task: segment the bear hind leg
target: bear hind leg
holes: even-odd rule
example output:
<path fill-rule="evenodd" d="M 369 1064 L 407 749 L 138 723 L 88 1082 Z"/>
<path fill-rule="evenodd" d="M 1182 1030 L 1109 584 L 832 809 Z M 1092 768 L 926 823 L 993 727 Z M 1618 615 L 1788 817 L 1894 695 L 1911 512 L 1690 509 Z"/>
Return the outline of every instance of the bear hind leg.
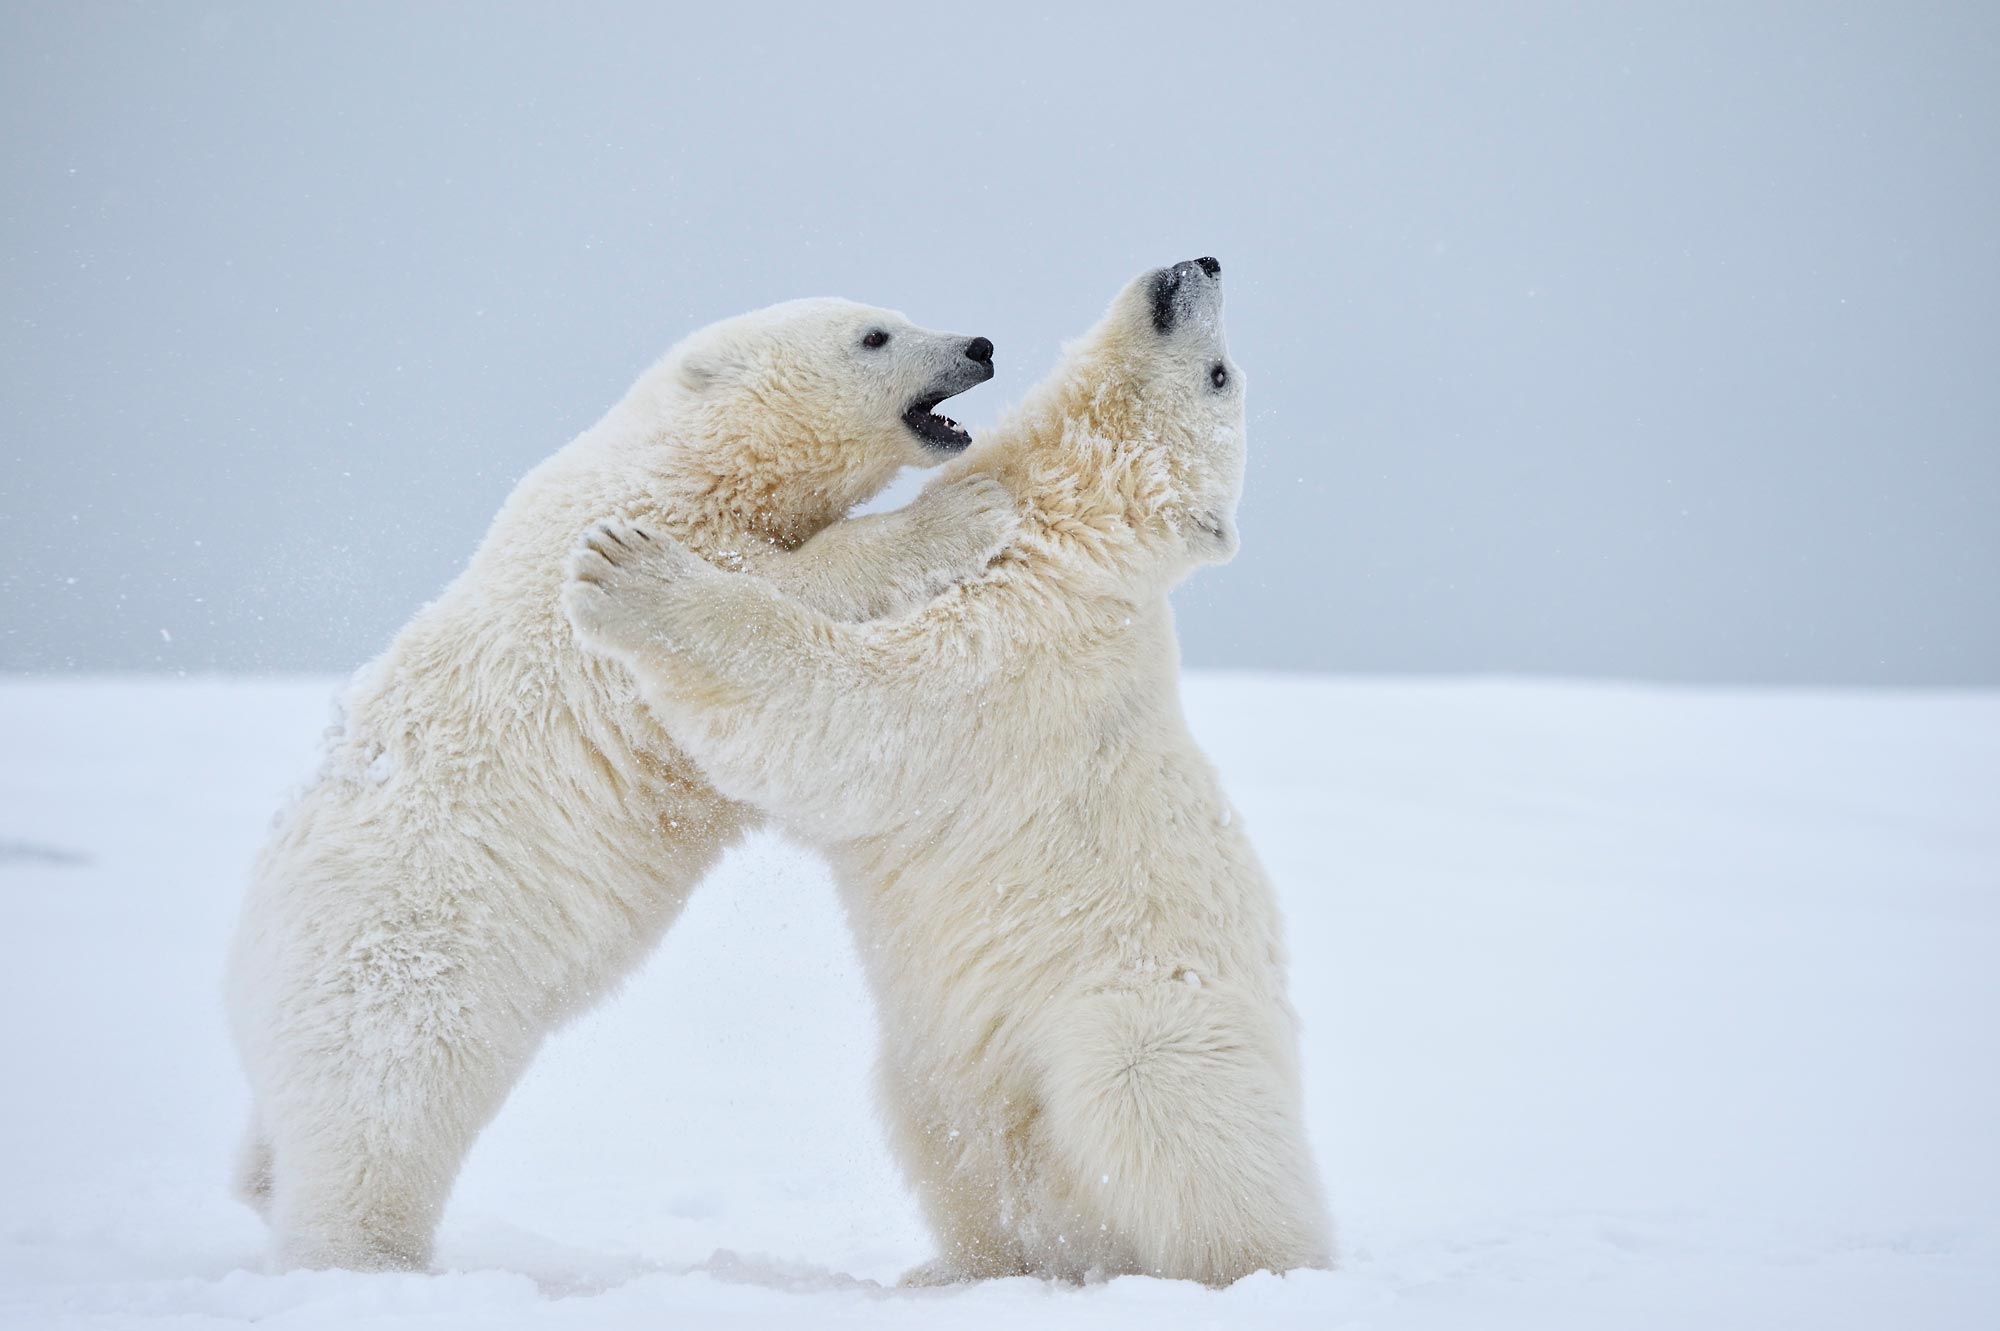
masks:
<path fill-rule="evenodd" d="M 284 1267 L 422 1271 L 431 1261 L 434 1233 L 465 1156 L 524 1068 L 538 1042 L 487 1023 L 442 1037 L 425 1033 L 421 1004 L 406 1009 L 390 1009 L 389 1029 L 312 1050 L 297 1049 L 279 1084 L 294 1093 L 270 1095 L 261 1115 L 273 1150 L 269 1212 Z"/>
<path fill-rule="evenodd" d="M 1288 1048 L 1289 1028 L 1282 1013 L 1265 1013 L 1220 991 L 1169 982 L 1143 989 L 1093 994 L 1066 1015 L 1049 1046 L 1039 1130 L 1051 1175 L 1045 1182 L 1041 1228 L 1057 1232 L 1071 1253 L 1082 1243 L 1096 1248 L 1093 1263 L 1110 1275 L 1126 1271 L 1225 1285 L 1253 1271 L 1331 1266 L 1329 1229 L 1301 1119 L 1298 1087 Z"/>
<path fill-rule="evenodd" d="M 269 1219 L 273 1181 L 273 1151 L 269 1140 L 257 1116 L 253 1114 L 240 1142 L 234 1167 L 232 1191 L 236 1197 L 257 1212 L 260 1217 Z"/>
<path fill-rule="evenodd" d="M 906 1271 L 898 1282 L 905 1286 L 937 1286 L 1026 1274 L 1030 1270 L 1016 1238 L 1005 1229 L 996 1175 L 1003 1146 L 952 1129 L 949 1116 L 922 1076 L 885 1060 L 877 1068 L 879 1094 L 893 1149 L 940 1250 L 938 1256 Z"/>

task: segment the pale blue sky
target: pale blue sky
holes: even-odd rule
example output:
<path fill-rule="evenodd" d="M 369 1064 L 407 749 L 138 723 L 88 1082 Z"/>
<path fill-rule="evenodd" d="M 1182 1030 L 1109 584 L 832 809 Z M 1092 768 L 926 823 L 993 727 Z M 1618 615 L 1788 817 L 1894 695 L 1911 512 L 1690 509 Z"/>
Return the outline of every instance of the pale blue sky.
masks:
<path fill-rule="evenodd" d="M 88 4 L 0 9 L 0 669 L 343 670 L 367 658 L 459 568 L 514 479 L 588 423 L 676 336 L 714 317 L 796 295 L 839 293 L 995 339 L 1000 377 L 961 402 L 970 424 L 988 422 L 1139 267 L 1210 252 L 1226 263 L 1232 346 L 1251 378 L 1252 458 L 1239 561 L 1199 576 L 1179 598 L 1190 664 L 1372 672 L 1526 672 L 1734 682 L 2000 685 L 2000 10 L 1992 6 L 1072 6 L 244 5 Z"/>

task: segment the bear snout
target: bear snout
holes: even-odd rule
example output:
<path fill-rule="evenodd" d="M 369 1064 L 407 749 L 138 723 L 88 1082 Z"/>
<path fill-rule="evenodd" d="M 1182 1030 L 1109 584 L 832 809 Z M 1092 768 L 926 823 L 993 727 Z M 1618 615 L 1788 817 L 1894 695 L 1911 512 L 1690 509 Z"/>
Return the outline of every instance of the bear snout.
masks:
<path fill-rule="evenodd" d="M 1211 255 L 1176 263 L 1158 270 L 1151 281 L 1151 311 L 1154 330 L 1163 335 L 1172 331 L 1185 311 L 1182 307 L 1206 296 L 1212 300 L 1215 289 L 1204 284 L 1219 282 L 1221 263 Z"/>

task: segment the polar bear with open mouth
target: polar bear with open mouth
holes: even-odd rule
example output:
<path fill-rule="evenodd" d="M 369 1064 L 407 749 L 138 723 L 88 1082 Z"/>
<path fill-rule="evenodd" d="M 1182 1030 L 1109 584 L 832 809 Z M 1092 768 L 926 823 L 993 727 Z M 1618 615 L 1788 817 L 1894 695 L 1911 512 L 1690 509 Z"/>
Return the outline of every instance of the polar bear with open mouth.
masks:
<path fill-rule="evenodd" d="M 558 603 L 564 557 L 581 531 L 608 514 L 646 524 L 836 620 L 859 619 L 919 603 L 986 562 L 1012 528 L 1011 504 L 998 481 L 968 476 L 895 513 L 829 525 L 907 464 L 934 465 L 964 448 L 970 436 L 933 408 L 993 375 L 991 342 L 919 328 L 890 310 L 812 299 L 729 320 L 689 337 L 646 373 L 602 420 L 522 480 L 463 573 L 351 682 L 319 776 L 280 820 L 258 862 L 230 959 L 229 1012 L 255 1098 L 237 1188 L 270 1218 L 285 1265 L 416 1269 L 429 1263 L 435 1226 L 465 1154 L 549 1031 L 614 988 L 675 919 L 694 884 L 756 815 L 712 789 L 659 728 L 621 666 L 581 649 Z"/>

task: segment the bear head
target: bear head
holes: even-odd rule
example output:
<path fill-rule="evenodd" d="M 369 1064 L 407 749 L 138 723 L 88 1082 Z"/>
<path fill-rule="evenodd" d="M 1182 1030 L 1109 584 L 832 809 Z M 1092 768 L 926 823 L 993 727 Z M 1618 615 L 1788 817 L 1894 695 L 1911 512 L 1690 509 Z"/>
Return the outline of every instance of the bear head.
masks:
<path fill-rule="evenodd" d="M 1227 562 L 1238 547 L 1236 516 L 1246 463 L 1244 378 L 1228 353 L 1222 326 L 1223 299 L 1219 261 L 1205 257 L 1146 271 L 1127 284 L 1094 328 L 1066 348 L 1059 368 L 1024 404 L 1018 431 L 1034 460 L 1017 479 L 1024 510 L 1043 509 L 1050 529 L 1087 535 L 1102 557 L 1132 572 L 1142 564 L 1175 580 L 1199 564 Z"/>
<path fill-rule="evenodd" d="M 772 510 L 771 531 L 782 540 L 795 517 L 809 528 L 875 493 L 904 465 L 932 467 L 970 444 L 968 432 L 934 410 L 938 404 L 993 377 L 993 344 L 987 339 L 920 328 L 898 313 L 833 297 L 790 301 L 710 325 L 686 337 L 641 381 L 642 407 L 683 439 L 703 441 L 691 462 L 713 473 L 716 493 L 748 485 L 743 501 Z"/>

